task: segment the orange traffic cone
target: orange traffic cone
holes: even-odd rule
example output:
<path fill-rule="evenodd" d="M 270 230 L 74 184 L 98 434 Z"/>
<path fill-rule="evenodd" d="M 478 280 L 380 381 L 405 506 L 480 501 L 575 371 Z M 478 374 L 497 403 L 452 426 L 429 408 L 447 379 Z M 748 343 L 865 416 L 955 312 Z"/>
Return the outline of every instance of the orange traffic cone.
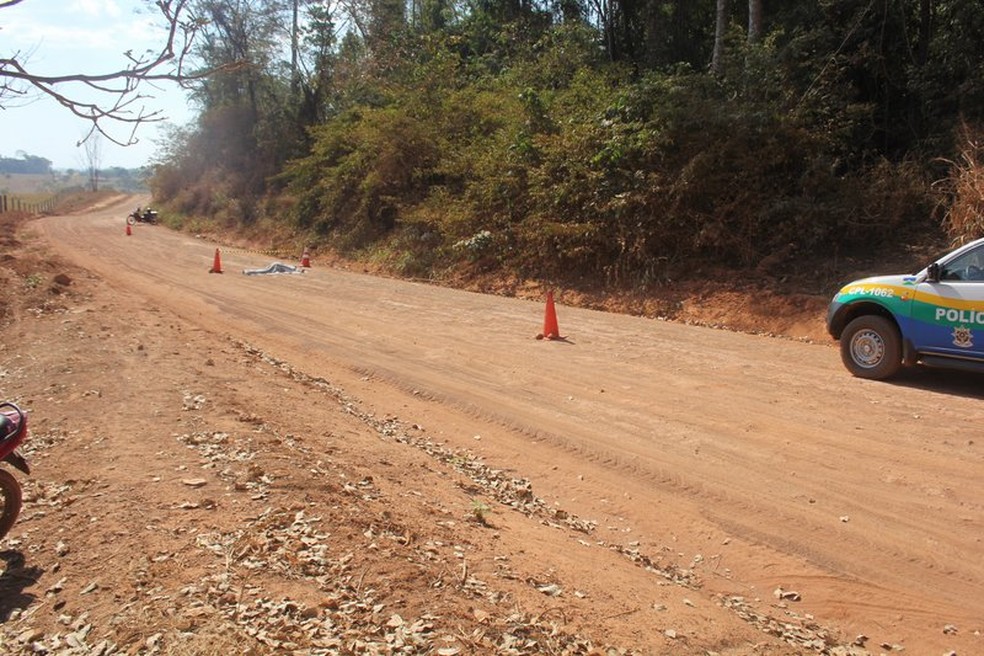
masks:
<path fill-rule="evenodd" d="M 128 237 L 132 235 L 132 231 L 131 226 L 128 222 L 126 225 L 125 233 Z"/>
<path fill-rule="evenodd" d="M 538 339 L 558 340 L 563 338 L 560 335 L 552 291 L 547 291 L 546 306 L 543 333 L 537 336 Z"/>
<path fill-rule="evenodd" d="M 307 248 L 305 248 L 301 260 L 301 267 L 310 268 L 310 259 L 309 252 Z"/>
<path fill-rule="evenodd" d="M 216 247 L 214 258 L 213 265 L 209 272 L 210 273 L 223 273 L 222 271 L 220 254 L 220 250 Z"/>

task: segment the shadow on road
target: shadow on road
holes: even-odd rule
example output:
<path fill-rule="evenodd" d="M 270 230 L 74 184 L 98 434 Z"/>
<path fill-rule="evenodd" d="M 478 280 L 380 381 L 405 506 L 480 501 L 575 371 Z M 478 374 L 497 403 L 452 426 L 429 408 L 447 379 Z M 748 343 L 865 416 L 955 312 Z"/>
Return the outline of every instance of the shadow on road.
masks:
<path fill-rule="evenodd" d="M 905 387 L 976 399 L 984 399 L 984 376 L 977 373 L 920 366 L 905 370 L 891 382 Z"/>
<path fill-rule="evenodd" d="M 25 589 L 37 583 L 44 571 L 37 567 L 25 567 L 25 557 L 20 551 L 12 550 L 0 551 L 0 557 L 5 563 L 0 578 L 0 622 L 6 622 L 15 608 L 25 609 L 36 599 L 35 595 L 23 592 Z"/>

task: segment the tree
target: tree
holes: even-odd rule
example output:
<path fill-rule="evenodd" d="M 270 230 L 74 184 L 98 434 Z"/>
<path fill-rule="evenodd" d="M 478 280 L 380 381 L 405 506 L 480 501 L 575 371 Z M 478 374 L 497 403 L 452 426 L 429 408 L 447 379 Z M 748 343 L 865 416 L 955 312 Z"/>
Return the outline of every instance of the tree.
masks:
<path fill-rule="evenodd" d="M 84 162 L 89 180 L 90 190 L 94 192 L 98 191 L 100 167 L 102 159 L 101 146 L 101 136 L 98 132 L 84 139 Z"/>
<path fill-rule="evenodd" d="M 713 54 L 711 64 L 711 72 L 717 74 L 720 72 L 724 53 L 724 42 L 727 30 L 728 22 L 728 0 L 717 0 L 716 5 L 715 36 Z"/>
<path fill-rule="evenodd" d="M 146 85 L 162 82 L 170 82 L 183 85 L 211 74 L 212 70 L 190 70 L 187 58 L 203 23 L 190 9 L 190 0 L 142 0 L 149 6 L 153 6 L 163 21 L 163 42 L 159 49 L 140 54 L 128 49 L 125 54 L 130 62 L 124 68 L 101 73 L 68 72 L 62 75 L 39 75 L 31 71 L 28 54 L 17 52 L 0 57 L 0 109 L 4 109 L 17 101 L 38 93 L 51 97 L 70 112 L 90 125 L 80 144 L 98 133 L 115 143 L 126 146 L 136 142 L 135 133 L 141 124 L 166 120 L 160 111 L 144 109 L 140 101 L 148 97 L 143 91 Z M 65 86 L 74 84 L 94 93 L 99 100 L 84 100 L 79 93 L 64 92 Z M 114 137 L 110 130 L 110 125 L 129 129 L 129 135 L 124 138 Z M 29 0 L 0 0 L 0 10 L 11 7 Z"/>
<path fill-rule="evenodd" d="M 271 172 L 268 167 L 276 166 L 286 148 L 297 141 L 290 118 L 294 110 L 294 99 L 291 92 L 292 81 L 284 73 L 292 75 L 282 57 L 286 53 L 283 47 L 290 35 L 283 15 L 284 5 L 261 0 L 198 0 L 199 12 L 209 20 L 193 53 L 210 68 L 228 69 L 213 76 L 197 88 L 195 95 L 203 111 L 199 122 L 204 137 L 210 142 L 204 157 L 237 174 L 252 174 L 258 182 Z M 231 66 L 236 62 L 244 62 L 242 67 Z"/>
<path fill-rule="evenodd" d="M 18 151 L 16 154 L 18 158 L 12 158 L 0 156 L 0 173 L 5 174 L 51 174 L 51 161 L 42 157 L 30 155 L 22 151 Z"/>
<path fill-rule="evenodd" d="M 731 8 L 729 0 L 716 0 L 715 27 L 714 45 L 710 69 L 713 74 L 721 74 L 721 68 L 726 52 L 726 41 Z M 760 43 L 762 39 L 763 24 L 763 11 L 762 0 L 748 0 L 747 44 L 754 45 Z"/>
<path fill-rule="evenodd" d="M 302 98 L 299 110 L 299 120 L 306 126 L 315 124 L 330 114 L 327 100 L 333 88 L 338 45 L 336 37 L 336 22 L 335 11 L 330 2 L 312 2 L 309 7 L 302 33 L 303 38 L 300 45 L 300 52 L 307 56 L 300 58 L 303 78 L 301 82 Z"/>
<path fill-rule="evenodd" d="M 755 44 L 761 40 L 762 32 L 762 0 L 749 0 L 748 7 L 749 13 L 747 38 L 749 43 Z"/>

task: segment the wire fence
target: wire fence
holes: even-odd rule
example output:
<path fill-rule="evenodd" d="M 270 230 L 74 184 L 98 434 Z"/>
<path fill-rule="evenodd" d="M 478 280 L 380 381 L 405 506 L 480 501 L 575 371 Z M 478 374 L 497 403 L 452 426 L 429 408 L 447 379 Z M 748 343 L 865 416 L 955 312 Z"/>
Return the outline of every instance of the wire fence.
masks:
<path fill-rule="evenodd" d="M 10 212 L 22 211 L 33 214 L 42 214 L 54 211 L 55 201 L 54 197 L 41 200 L 23 198 L 15 195 L 0 194 L 0 214 Z"/>

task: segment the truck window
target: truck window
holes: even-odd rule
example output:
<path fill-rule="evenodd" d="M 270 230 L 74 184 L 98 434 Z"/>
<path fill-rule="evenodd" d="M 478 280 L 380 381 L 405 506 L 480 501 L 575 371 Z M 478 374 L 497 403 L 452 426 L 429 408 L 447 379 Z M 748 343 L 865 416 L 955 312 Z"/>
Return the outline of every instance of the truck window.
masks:
<path fill-rule="evenodd" d="M 979 247 L 965 253 L 959 257 L 946 264 L 941 275 L 941 280 L 952 281 L 972 281 L 979 282 L 984 281 L 984 247 Z"/>

